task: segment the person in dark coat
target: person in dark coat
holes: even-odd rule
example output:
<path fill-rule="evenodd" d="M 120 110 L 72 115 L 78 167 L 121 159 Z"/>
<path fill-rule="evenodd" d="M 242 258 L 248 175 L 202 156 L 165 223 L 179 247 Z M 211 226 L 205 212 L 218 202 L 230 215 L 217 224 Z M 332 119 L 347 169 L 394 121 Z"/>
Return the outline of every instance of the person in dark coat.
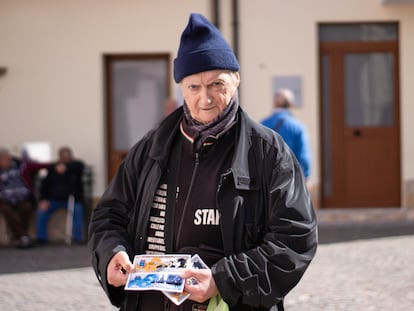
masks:
<path fill-rule="evenodd" d="M 152 130 L 130 150 L 93 212 L 89 228 L 89 244 L 92 254 L 92 261 L 97 277 L 111 302 L 123 310 L 163 311 L 168 310 L 206 310 L 210 298 L 220 296 L 231 310 L 283 310 L 283 299 L 300 280 L 315 254 L 317 246 L 317 230 L 315 214 L 302 171 L 296 159 L 281 137 L 273 131 L 250 119 L 239 105 L 237 89 L 240 81 L 239 65 L 233 51 L 216 27 L 200 14 L 192 14 L 182 35 L 177 57 L 174 61 L 174 78 L 183 91 L 184 104 L 169 116 L 156 128 Z M 129 274 L 134 269 L 131 262 L 136 254 L 174 254 L 199 254 L 210 269 L 188 269 L 180 276 L 187 280 L 184 290 L 191 295 L 182 305 L 176 306 L 160 292 L 154 291 L 135 292 L 124 289 Z"/>
<path fill-rule="evenodd" d="M 26 248 L 32 246 L 33 242 L 28 233 L 31 219 L 33 214 L 33 197 L 32 193 L 22 177 L 22 173 L 21 162 L 16 159 L 13 159 L 8 149 L 0 147 L 0 213 L 3 214 L 7 225 L 11 232 L 13 245 L 19 248 Z"/>
<path fill-rule="evenodd" d="M 70 147 L 63 147 L 59 149 L 59 160 L 55 163 L 49 166 L 47 174 L 41 185 L 40 194 L 40 200 L 38 204 L 36 225 L 37 229 L 37 240 L 39 244 L 44 244 L 48 242 L 48 222 L 50 217 L 57 209 L 62 208 L 67 209 L 69 204 L 69 197 L 72 196 L 74 205 L 73 216 L 73 231 L 72 238 L 75 243 L 83 243 L 83 183 L 82 181 L 84 166 L 83 162 L 74 159 Z"/>

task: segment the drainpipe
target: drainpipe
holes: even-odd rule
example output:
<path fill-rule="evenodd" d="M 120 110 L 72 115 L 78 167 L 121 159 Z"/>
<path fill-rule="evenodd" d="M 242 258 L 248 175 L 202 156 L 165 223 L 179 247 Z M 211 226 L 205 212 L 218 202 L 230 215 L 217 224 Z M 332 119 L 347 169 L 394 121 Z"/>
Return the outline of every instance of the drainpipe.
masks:
<path fill-rule="evenodd" d="M 232 6 L 233 24 L 232 22 L 233 28 L 233 32 L 232 30 L 233 36 L 233 48 L 235 55 L 238 60 L 240 65 L 239 50 L 239 4 L 238 0 L 232 0 Z M 242 84 L 240 84 L 238 88 L 238 95 L 241 100 L 242 87 Z"/>
<path fill-rule="evenodd" d="M 238 60 L 239 60 L 239 4 L 238 0 L 232 0 L 232 22 L 233 46 L 233 50 Z M 212 0 L 212 5 L 213 23 L 219 30 L 220 28 L 220 0 Z M 240 90 L 241 88 L 239 85 L 239 97 L 241 92 Z"/>
<path fill-rule="evenodd" d="M 237 58 L 240 58 L 238 57 L 239 55 L 239 9 L 238 0 L 233 0 L 232 3 L 233 27 L 233 49 Z"/>
<path fill-rule="evenodd" d="M 232 34 L 233 32 L 233 49 L 236 56 L 237 57 L 238 57 L 239 51 L 239 27 L 238 0 L 232 0 L 232 15 L 233 19 L 232 23 L 233 29 Z M 215 26 L 219 29 L 220 29 L 220 1 L 218 0 L 212 0 L 212 12 L 213 16 L 212 21 Z"/>
<path fill-rule="evenodd" d="M 220 28 L 220 1 L 218 0 L 213 0 L 212 3 L 213 19 L 213 23 L 219 30 Z"/>

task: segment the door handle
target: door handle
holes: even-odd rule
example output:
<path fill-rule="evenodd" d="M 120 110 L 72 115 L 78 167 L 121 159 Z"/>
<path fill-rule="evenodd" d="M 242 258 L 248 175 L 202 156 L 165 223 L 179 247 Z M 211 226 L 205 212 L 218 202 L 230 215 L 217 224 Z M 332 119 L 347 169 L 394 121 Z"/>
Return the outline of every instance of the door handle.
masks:
<path fill-rule="evenodd" d="M 355 131 L 354 129 L 353 135 L 356 137 L 361 137 L 362 135 L 361 130 L 360 129 L 356 129 Z"/>

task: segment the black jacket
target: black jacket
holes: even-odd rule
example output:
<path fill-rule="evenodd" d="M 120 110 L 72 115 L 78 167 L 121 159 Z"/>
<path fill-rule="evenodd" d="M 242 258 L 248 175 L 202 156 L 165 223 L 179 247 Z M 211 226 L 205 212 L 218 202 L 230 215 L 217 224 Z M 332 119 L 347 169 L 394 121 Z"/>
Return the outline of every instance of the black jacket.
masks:
<path fill-rule="evenodd" d="M 220 224 L 222 232 L 225 257 L 218 261 L 211 269 L 220 294 L 233 310 L 282 310 L 284 297 L 299 281 L 314 256 L 317 246 L 317 229 L 315 216 L 312 205 L 299 164 L 279 135 L 253 121 L 240 109 L 238 113 L 236 147 L 231 169 L 224 173 L 217 187 L 217 203 L 221 216 Z M 90 247 L 93 253 L 93 266 L 104 289 L 114 305 L 121 306 L 126 310 L 135 310 L 140 294 L 127 292 L 120 288 L 116 288 L 107 284 L 106 267 L 113 255 L 120 250 L 126 250 L 132 261 L 133 255 L 144 253 L 149 214 L 154 194 L 168 161 L 170 148 L 178 129 L 183 113 L 181 108 L 165 119 L 158 129 L 152 131 L 132 148 L 105 192 L 93 213 L 89 229 Z M 172 241 L 167 241 L 167 252 L 171 252 Z M 168 208 L 167 211 L 166 237 L 171 236 L 168 232 Z"/>
<path fill-rule="evenodd" d="M 82 161 L 74 160 L 66 164 L 66 171 L 62 174 L 57 173 L 56 170 L 57 163 L 49 166 L 47 175 L 43 181 L 40 188 L 41 199 L 50 200 L 62 201 L 66 201 L 70 195 L 74 195 L 76 201 L 83 202 L 83 185 L 82 176 L 83 178 L 84 165 Z"/>

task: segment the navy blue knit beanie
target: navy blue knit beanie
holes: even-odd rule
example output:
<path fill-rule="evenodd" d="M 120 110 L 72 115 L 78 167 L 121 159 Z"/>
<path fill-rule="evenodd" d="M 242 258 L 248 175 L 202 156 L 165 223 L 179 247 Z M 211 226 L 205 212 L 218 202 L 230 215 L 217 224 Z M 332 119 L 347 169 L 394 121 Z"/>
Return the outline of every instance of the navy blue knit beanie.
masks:
<path fill-rule="evenodd" d="M 233 71 L 239 71 L 239 65 L 232 49 L 226 41 L 218 29 L 206 19 L 202 14 L 191 13 L 188 24 L 182 34 L 177 56 L 174 62 L 174 80 L 178 83 L 186 76 L 206 71 L 218 69 L 225 69 Z"/>

